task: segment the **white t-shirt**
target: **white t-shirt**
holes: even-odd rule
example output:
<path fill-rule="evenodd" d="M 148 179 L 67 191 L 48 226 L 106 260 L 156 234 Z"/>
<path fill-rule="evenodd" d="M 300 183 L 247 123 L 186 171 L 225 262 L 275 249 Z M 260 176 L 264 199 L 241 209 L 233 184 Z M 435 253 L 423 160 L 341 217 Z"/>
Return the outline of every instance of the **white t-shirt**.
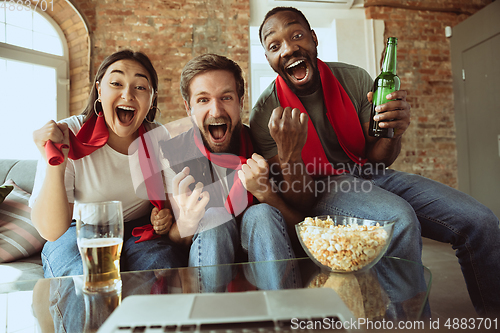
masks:
<path fill-rule="evenodd" d="M 77 160 L 68 159 L 65 175 L 65 185 L 69 203 L 117 200 L 122 202 L 125 222 L 147 215 L 150 211 L 150 204 L 147 198 L 136 196 L 132 181 L 131 170 L 138 166 L 138 163 L 129 164 L 136 158 L 136 154 L 130 156 L 119 153 L 106 144 L 89 155 Z M 33 191 L 30 201 L 30 206 L 32 206 L 40 192 L 48 163 L 41 157 L 37 167 Z M 83 124 L 84 115 L 70 117 L 63 120 L 76 135 Z M 161 124 L 146 124 L 146 130 L 148 131 L 156 127 L 163 127 L 164 131 L 160 130 L 165 137 L 170 137 L 168 132 Z"/>

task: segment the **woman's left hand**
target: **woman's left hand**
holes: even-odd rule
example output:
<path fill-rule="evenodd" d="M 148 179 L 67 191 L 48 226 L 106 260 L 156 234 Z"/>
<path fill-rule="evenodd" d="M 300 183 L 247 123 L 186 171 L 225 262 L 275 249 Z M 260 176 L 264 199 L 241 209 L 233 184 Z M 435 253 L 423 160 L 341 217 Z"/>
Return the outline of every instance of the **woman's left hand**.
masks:
<path fill-rule="evenodd" d="M 173 216 L 171 210 L 167 208 L 164 208 L 160 210 L 156 207 L 154 207 L 151 214 L 151 223 L 154 229 L 157 234 L 162 235 L 168 234 L 172 226 L 173 220 Z"/>

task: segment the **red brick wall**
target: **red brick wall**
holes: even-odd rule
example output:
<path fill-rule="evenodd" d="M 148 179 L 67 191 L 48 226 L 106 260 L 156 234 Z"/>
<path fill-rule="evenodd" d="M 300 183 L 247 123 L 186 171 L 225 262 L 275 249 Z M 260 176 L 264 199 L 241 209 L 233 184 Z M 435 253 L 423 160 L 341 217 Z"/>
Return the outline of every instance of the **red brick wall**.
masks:
<path fill-rule="evenodd" d="M 456 138 L 450 53 L 450 40 L 444 36 L 445 26 L 453 27 L 480 9 L 492 2 L 491 0 L 420 0 L 416 1 L 376 0 L 365 0 L 365 13 L 367 19 L 380 19 L 385 21 L 385 37 L 394 36 L 398 37 L 398 74 L 401 79 L 402 89 L 407 90 L 412 114 L 411 125 L 403 137 L 403 149 L 398 159 L 392 166 L 396 169 L 422 175 L 456 188 L 458 187 L 457 169 Z"/>
<path fill-rule="evenodd" d="M 92 44 L 91 63 L 92 78 L 103 59 L 108 55 L 120 49 L 129 48 L 142 51 L 150 57 L 159 75 L 159 106 L 162 116 L 156 120 L 166 123 L 186 116 L 179 88 L 180 74 L 184 65 L 195 56 L 209 52 L 225 55 L 234 60 L 241 66 L 245 74 L 245 81 L 249 81 L 249 25 L 250 5 L 248 0 L 147 0 L 143 1 L 127 0 L 106 1 L 88 0 L 73 0 L 74 5 L 88 22 Z M 244 110 L 244 119 L 248 118 L 249 107 L 247 94 Z"/>
<path fill-rule="evenodd" d="M 71 82 L 71 114 L 79 114 L 85 103 L 91 79 L 104 57 L 122 48 L 130 48 L 145 52 L 152 60 L 158 72 L 160 81 L 159 106 L 163 114 L 158 120 L 164 123 L 184 117 L 185 113 L 179 90 L 180 72 L 187 61 L 197 55 L 207 52 L 213 52 L 226 55 L 239 63 L 245 73 L 248 91 L 249 69 L 249 45 L 248 26 L 250 11 L 249 0 L 148 0 L 144 1 L 126 0 L 107 1 L 89 0 L 71 0 L 81 17 L 66 0 L 54 0 L 54 12 L 47 11 L 63 29 L 69 45 Z M 409 92 L 408 100 L 412 107 L 412 123 L 403 140 L 403 151 L 393 167 L 399 170 L 420 174 L 457 188 L 457 166 L 452 81 L 450 57 L 450 41 L 444 35 L 445 26 L 454 26 L 491 2 L 491 0 L 365 0 L 366 18 L 385 20 L 386 36 L 399 36 L 398 53 L 398 72 L 402 80 L 402 87 Z M 247 93 L 244 109 L 244 121 L 248 116 L 249 106 Z"/>

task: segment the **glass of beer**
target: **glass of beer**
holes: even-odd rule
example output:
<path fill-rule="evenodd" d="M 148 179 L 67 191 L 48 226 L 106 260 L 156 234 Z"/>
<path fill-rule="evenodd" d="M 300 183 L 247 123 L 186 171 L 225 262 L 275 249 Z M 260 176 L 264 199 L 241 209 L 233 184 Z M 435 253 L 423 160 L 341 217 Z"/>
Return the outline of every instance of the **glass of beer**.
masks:
<path fill-rule="evenodd" d="M 80 203 L 75 203 L 75 209 L 77 240 L 78 245 L 82 259 L 84 283 L 83 288 L 84 292 L 109 292 L 121 290 L 120 263 L 120 259 L 123 242 L 123 230 L 124 226 L 122 205 L 120 201 L 108 201 L 106 202 Z"/>
<path fill-rule="evenodd" d="M 78 314 L 84 316 L 85 320 L 82 332 L 85 333 L 96 333 L 113 311 L 121 304 L 122 296 L 121 290 L 117 291 L 102 293 L 89 293 L 87 292 L 83 293 L 85 308 L 85 312 Z"/>

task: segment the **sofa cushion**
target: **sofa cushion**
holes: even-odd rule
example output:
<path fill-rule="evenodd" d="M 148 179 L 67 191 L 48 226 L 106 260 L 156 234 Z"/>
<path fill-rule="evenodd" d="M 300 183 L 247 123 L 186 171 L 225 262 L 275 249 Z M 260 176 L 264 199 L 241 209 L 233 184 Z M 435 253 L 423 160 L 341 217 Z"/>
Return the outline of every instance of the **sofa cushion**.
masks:
<path fill-rule="evenodd" d="M 0 263 L 9 262 L 28 257 L 36 253 L 40 252 L 45 241 L 32 224 L 30 217 L 31 210 L 28 205 L 30 194 L 22 189 L 9 179 L 4 185 L 11 185 L 14 187 L 11 193 L 5 198 L 4 202 L 0 204 Z"/>
<path fill-rule="evenodd" d="M 0 204 L 2 203 L 8 194 L 12 191 L 14 187 L 11 185 L 1 185 L 0 188 Z"/>
<path fill-rule="evenodd" d="M 11 179 L 20 187 L 25 191 L 31 194 L 32 192 L 37 166 L 37 160 L 24 160 L 4 159 L 0 159 L 0 184 L 4 183 L 8 180 Z"/>

